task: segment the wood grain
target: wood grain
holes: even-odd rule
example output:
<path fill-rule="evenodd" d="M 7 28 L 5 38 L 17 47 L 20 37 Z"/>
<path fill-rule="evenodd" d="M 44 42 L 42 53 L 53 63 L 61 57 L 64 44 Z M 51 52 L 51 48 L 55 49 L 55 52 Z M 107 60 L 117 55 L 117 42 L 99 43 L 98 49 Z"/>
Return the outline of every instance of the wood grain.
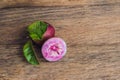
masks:
<path fill-rule="evenodd" d="M 106 4 L 98 2 L 97 4 L 91 4 L 72 6 L 53 6 L 30 7 L 26 7 L 10 8 L 0 9 L 0 80 L 119 80 L 120 78 L 120 3 L 110 3 Z M 68 48 L 66 56 L 61 60 L 57 62 L 46 62 L 41 56 L 40 58 L 41 64 L 37 66 L 34 66 L 27 63 L 22 54 L 22 47 L 26 41 L 27 40 L 27 36 L 26 29 L 28 25 L 37 20 L 41 20 L 46 21 L 50 23 L 54 26 L 55 26 L 56 32 L 56 36 L 63 38 L 66 42 Z M 39 49 L 38 52 L 40 51 Z"/>
<path fill-rule="evenodd" d="M 68 6 L 73 5 L 71 6 L 76 5 L 87 5 L 85 4 L 89 5 L 92 4 L 90 5 L 95 4 L 93 5 L 97 4 L 95 5 L 102 4 L 114 4 L 112 3 L 116 4 L 114 3 L 120 3 L 120 0 L 0 0 L 0 8 L 10 7 L 14 7 L 27 6 L 63 6 L 70 5 Z"/>

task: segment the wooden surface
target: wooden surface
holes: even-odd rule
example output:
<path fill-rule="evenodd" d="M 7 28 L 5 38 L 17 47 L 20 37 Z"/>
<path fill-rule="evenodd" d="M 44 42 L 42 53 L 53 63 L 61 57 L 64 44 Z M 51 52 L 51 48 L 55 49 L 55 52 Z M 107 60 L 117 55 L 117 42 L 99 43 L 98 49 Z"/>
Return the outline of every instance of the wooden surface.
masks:
<path fill-rule="evenodd" d="M 73 5 L 71 6 L 76 5 L 74 6 L 79 5 L 96 5 L 105 4 L 109 4 L 120 3 L 120 0 L 0 0 L 0 8 L 10 7 L 14 7 L 27 6 L 64 6 L 68 5 L 70 6 Z"/>
<path fill-rule="evenodd" d="M 70 2 L 68 6 L 64 5 L 60 6 L 59 2 L 55 4 L 59 4 L 57 6 L 51 3 L 51 5 L 50 6 L 44 5 L 44 7 L 39 5 L 38 6 L 40 7 L 18 7 L 10 8 L 4 8 L 2 7 L 6 7 L 10 5 L 4 5 L 2 1 L 8 1 L 6 0 L 2 0 L 1 2 L 2 8 L 4 9 L 0 9 L 0 80 L 120 80 L 120 1 L 118 0 L 82 0 L 87 2 L 86 3 L 82 3 L 78 5 L 72 5 Z M 24 44 L 27 40 L 27 36 L 26 29 L 28 25 L 37 20 L 42 20 L 51 23 L 54 27 L 55 25 L 56 32 L 56 36 L 63 38 L 66 42 L 68 48 L 66 56 L 61 60 L 57 62 L 46 62 L 41 56 L 40 58 L 41 64 L 37 66 L 29 65 L 31 64 L 27 63 L 23 56 L 22 49 L 22 48 Z M 75 0 L 76 4 L 77 4 L 77 0 Z M 68 0 L 71 1 L 73 0 Z"/>

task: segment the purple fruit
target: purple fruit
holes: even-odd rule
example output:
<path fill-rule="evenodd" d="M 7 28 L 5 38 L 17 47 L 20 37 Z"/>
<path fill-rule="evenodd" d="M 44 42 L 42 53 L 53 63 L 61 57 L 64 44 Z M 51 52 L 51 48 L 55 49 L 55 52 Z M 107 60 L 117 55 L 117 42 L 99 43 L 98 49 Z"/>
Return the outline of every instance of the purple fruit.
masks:
<path fill-rule="evenodd" d="M 48 25 L 46 30 L 42 36 L 42 39 L 38 41 L 35 41 L 37 44 L 41 46 L 44 42 L 50 38 L 54 37 L 55 35 L 55 30 L 53 26 L 48 23 L 44 22 Z"/>
<path fill-rule="evenodd" d="M 66 49 L 67 51 L 66 47 L 67 49 L 66 44 L 67 43 L 63 42 L 65 41 L 60 38 L 57 38 L 55 37 L 53 38 L 48 39 L 43 45 L 42 48 L 42 50 L 41 50 L 44 58 L 48 61 L 57 61 L 61 59 L 66 53 Z"/>
<path fill-rule="evenodd" d="M 45 24 L 48 24 L 46 32 L 45 32 L 42 37 L 45 41 L 46 40 L 50 38 L 55 36 L 55 31 L 54 27 L 47 23 Z"/>

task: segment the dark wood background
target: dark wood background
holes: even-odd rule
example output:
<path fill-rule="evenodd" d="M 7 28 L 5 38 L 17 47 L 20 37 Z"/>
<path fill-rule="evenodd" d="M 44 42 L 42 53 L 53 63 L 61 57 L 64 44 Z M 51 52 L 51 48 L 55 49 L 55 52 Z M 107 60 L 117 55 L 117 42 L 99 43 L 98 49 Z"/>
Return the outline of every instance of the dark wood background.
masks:
<path fill-rule="evenodd" d="M 0 3 L 0 59 L 0 80 L 120 80 L 120 0 L 33 0 L 15 0 L 17 1 L 11 0 L 1 0 Z M 36 66 L 31 65 L 27 63 L 23 56 L 22 48 L 25 43 L 27 40 L 27 35 L 26 30 L 27 26 L 36 20 L 40 20 L 45 21 L 50 23 L 55 27 L 56 31 L 56 36 L 63 38 L 66 41 L 67 45 L 67 53 L 65 57 L 61 60 L 57 62 L 46 62 L 41 56 L 39 60 L 41 61 L 40 65 Z"/>

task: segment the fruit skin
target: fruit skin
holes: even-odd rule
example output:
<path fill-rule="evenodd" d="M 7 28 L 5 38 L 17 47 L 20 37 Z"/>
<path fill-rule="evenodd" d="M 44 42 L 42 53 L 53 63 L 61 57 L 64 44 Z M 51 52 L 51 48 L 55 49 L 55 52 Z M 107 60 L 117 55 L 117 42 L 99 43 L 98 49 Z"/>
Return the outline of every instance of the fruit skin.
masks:
<path fill-rule="evenodd" d="M 48 39 L 43 45 L 41 51 L 44 58 L 48 61 L 57 61 L 61 59 L 62 59 L 62 57 L 66 54 L 67 48 L 65 41 L 63 39 L 55 37 Z"/>
<path fill-rule="evenodd" d="M 50 38 L 55 36 L 55 30 L 53 26 L 47 23 L 48 25 L 46 32 L 44 33 L 42 38 L 45 40 L 49 39 Z"/>
<path fill-rule="evenodd" d="M 44 42 L 50 38 L 51 38 L 55 36 L 55 31 L 54 27 L 50 24 L 46 22 L 44 22 L 48 25 L 46 30 L 44 34 L 43 35 L 41 40 L 34 40 L 34 41 L 37 45 L 42 46 Z"/>

